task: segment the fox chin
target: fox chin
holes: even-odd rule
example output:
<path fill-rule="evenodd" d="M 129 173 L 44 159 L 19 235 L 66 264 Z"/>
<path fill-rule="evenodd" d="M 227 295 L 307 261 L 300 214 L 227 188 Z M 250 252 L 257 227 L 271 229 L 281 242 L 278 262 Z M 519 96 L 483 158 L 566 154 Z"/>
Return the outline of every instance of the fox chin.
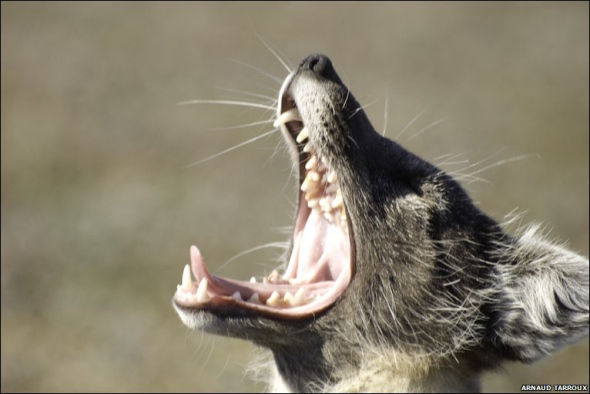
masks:
<path fill-rule="evenodd" d="M 323 391 L 344 392 L 477 392 L 481 373 L 509 360 L 529 363 L 588 336 L 589 320 L 588 296 L 589 260 L 545 238 L 534 224 L 513 235 L 476 207 L 464 189 L 448 174 L 376 132 L 359 103 L 343 83 L 327 56 L 316 54 L 308 56 L 285 80 L 278 95 L 274 126 L 280 130 L 290 150 L 299 197 L 286 261 L 268 276 L 246 282 L 209 274 L 199 249 L 191 247 L 191 265 L 186 267 L 172 303 L 186 326 L 215 334 L 249 340 L 268 352 L 268 377 L 271 390 L 298 392 Z"/>

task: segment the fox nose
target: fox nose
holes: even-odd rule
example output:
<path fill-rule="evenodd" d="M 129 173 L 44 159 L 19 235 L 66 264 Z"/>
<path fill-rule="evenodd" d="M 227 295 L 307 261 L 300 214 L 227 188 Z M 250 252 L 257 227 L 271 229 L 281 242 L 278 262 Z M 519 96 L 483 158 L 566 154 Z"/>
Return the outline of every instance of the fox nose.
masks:
<path fill-rule="evenodd" d="M 311 70 L 315 74 L 321 77 L 338 82 L 339 78 L 334 69 L 331 60 L 327 56 L 320 54 L 312 54 L 302 61 L 299 67 L 300 70 Z"/>

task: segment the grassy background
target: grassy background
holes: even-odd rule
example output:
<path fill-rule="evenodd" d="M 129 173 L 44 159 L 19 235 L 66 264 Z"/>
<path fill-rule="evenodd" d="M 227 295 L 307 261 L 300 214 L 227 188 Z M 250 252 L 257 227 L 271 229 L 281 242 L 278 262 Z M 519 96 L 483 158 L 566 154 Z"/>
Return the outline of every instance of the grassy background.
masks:
<path fill-rule="evenodd" d="M 466 185 L 482 209 L 497 219 L 517 208 L 530 221 L 546 223 L 553 236 L 568 242 L 571 248 L 588 256 L 588 85 L 588 3 L 262 3 L 1 3 L 1 19 L 1 183 L 1 391 L 248 391 L 264 389 L 243 373 L 252 347 L 249 343 L 205 335 L 184 329 L 170 304 L 191 244 L 198 243 L 213 273 L 245 279 L 270 267 L 279 251 L 265 250 L 223 265 L 232 256 L 256 245 L 286 239 L 276 227 L 291 225 L 294 196 L 287 155 L 276 147 L 280 139 L 276 134 L 214 160 L 184 170 L 186 165 L 221 151 L 269 129 L 213 130 L 270 118 L 270 113 L 241 107 L 177 106 L 178 101 L 193 99 L 253 99 L 225 88 L 276 96 L 280 85 L 241 62 L 283 78 L 288 74 L 256 37 L 256 32 L 279 48 L 295 64 L 311 52 L 325 52 L 362 104 L 376 127 L 389 135 L 398 138 L 402 144 L 431 161 L 447 153 L 463 154 L 485 180 Z M 533 365 L 508 364 L 502 372 L 486 375 L 484 390 L 519 391 L 521 384 L 588 383 L 588 340 Z M 497 163 L 523 155 L 533 155 L 529 159 L 493 166 Z M 451 172 L 465 164 L 445 167 Z"/>

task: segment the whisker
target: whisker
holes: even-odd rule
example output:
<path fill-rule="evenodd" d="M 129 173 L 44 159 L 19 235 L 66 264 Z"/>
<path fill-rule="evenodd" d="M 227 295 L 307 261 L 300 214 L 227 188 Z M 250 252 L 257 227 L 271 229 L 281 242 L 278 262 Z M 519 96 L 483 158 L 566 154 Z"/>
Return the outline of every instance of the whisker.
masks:
<path fill-rule="evenodd" d="M 283 83 L 283 80 L 255 66 L 245 62 L 239 60 L 233 59 L 228 59 L 228 60 L 233 62 L 250 68 L 273 80 L 281 84 Z"/>
<path fill-rule="evenodd" d="M 363 106 L 361 106 L 356 109 L 355 110 L 352 115 L 350 115 L 349 119 L 350 119 L 355 116 L 358 112 L 365 109 L 379 101 L 378 99 L 377 99 Z"/>
<path fill-rule="evenodd" d="M 285 68 L 288 72 L 289 73 L 291 73 L 293 67 L 288 64 L 287 65 L 287 61 L 283 60 L 279 55 L 276 50 L 275 51 L 269 43 L 267 43 L 255 30 L 255 33 L 257 37 L 261 42 L 275 57 Z"/>
<path fill-rule="evenodd" d="M 415 138 L 424 132 L 430 129 L 435 126 L 444 121 L 444 117 L 443 119 L 440 119 L 432 123 L 416 133 L 407 140 L 409 141 Z"/>
<path fill-rule="evenodd" d="M 276 110 L 276 107 L 268 105 L 258 103 L 254 103 L 245 101 L 219 100 L 189 100 L 187 101 L 180 102 L 176 105 L 204 104 L 212 104 L 227 105 L 244 106 L 254 108 L 259 108 L 269 110 Z"/>
<path fill-rule="evenodd" d="M 247 254 L 260 250 L 268 248 L 285 248 L 285 242 L 272 242 L 266 244 L 260 245 L 249 249 L 239 253 L 235 255 L 229 259 L 216 269 L 216 273 L 222 269 L 227 265 L 233 261 Z"/>
<path fill-rule="evenodd" d="M 224 87 L 216 87 L 216 89 L 222 90 L 224 91 L 233 92 L 253 97 L 259 98 L 276 103 L 278 101 L 276 97 L 277 96 L 272 96 L 256 93 L 243 90 Z"/>
<path fill-rule="evenodd" d="M 190 164 L 182 168 L 187 169 L 194 166 L 213 159 L 218 157 L 224 154 L 232 151 L 260 139 L 269 135 L 279 130 L 275 128 L 267 132 L 245 141 L 239 144 L 225 150 L 214 155 L 198 161 Z"/>
<path fill-rule="evenodd" d="M 382 136 L 385 136 L 388 122 L 388 107 L 389 85 L 389 81 L 387 84 L 385 99 L 384 119 L 384 124 L 382 134 Z"/>
<path fill-rule="evenodd" d="M 395 139 L 397 141 L 416 120 L 426 112 L 426 109 L 424 109 L 411 120 L 397 136 Z"/>
<path fill-rule="evenodd" d="M 260 125 L 272 123 L 275 121 L 272 119 L 267 120 L 259 121 L 241 125 L 227 127 L 211 128 L 211 130 L 216 131 L 222 131 L 231 130 L 250 127 Z"/>

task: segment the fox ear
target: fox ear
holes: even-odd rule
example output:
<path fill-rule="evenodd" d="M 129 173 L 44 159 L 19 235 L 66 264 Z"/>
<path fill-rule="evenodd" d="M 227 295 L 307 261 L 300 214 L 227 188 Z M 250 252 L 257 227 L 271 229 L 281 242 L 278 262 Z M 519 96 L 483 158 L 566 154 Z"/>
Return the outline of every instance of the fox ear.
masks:
<path fill-rule="evenodd" d="M 589 323 L 589 264 L 587 259 L 562 247 L 543 239 L 538 233 L 538 225 L 527 230 L 520 238 L 514 239 L 512 245 L 502 250 L 498 267 L 500 289 L 493 302 L 489 331 L 492 341 L 498 350 L 507 358 L 527 362 L 532 362 L 566 345 L 582 339 L 588 335 Z"/>

